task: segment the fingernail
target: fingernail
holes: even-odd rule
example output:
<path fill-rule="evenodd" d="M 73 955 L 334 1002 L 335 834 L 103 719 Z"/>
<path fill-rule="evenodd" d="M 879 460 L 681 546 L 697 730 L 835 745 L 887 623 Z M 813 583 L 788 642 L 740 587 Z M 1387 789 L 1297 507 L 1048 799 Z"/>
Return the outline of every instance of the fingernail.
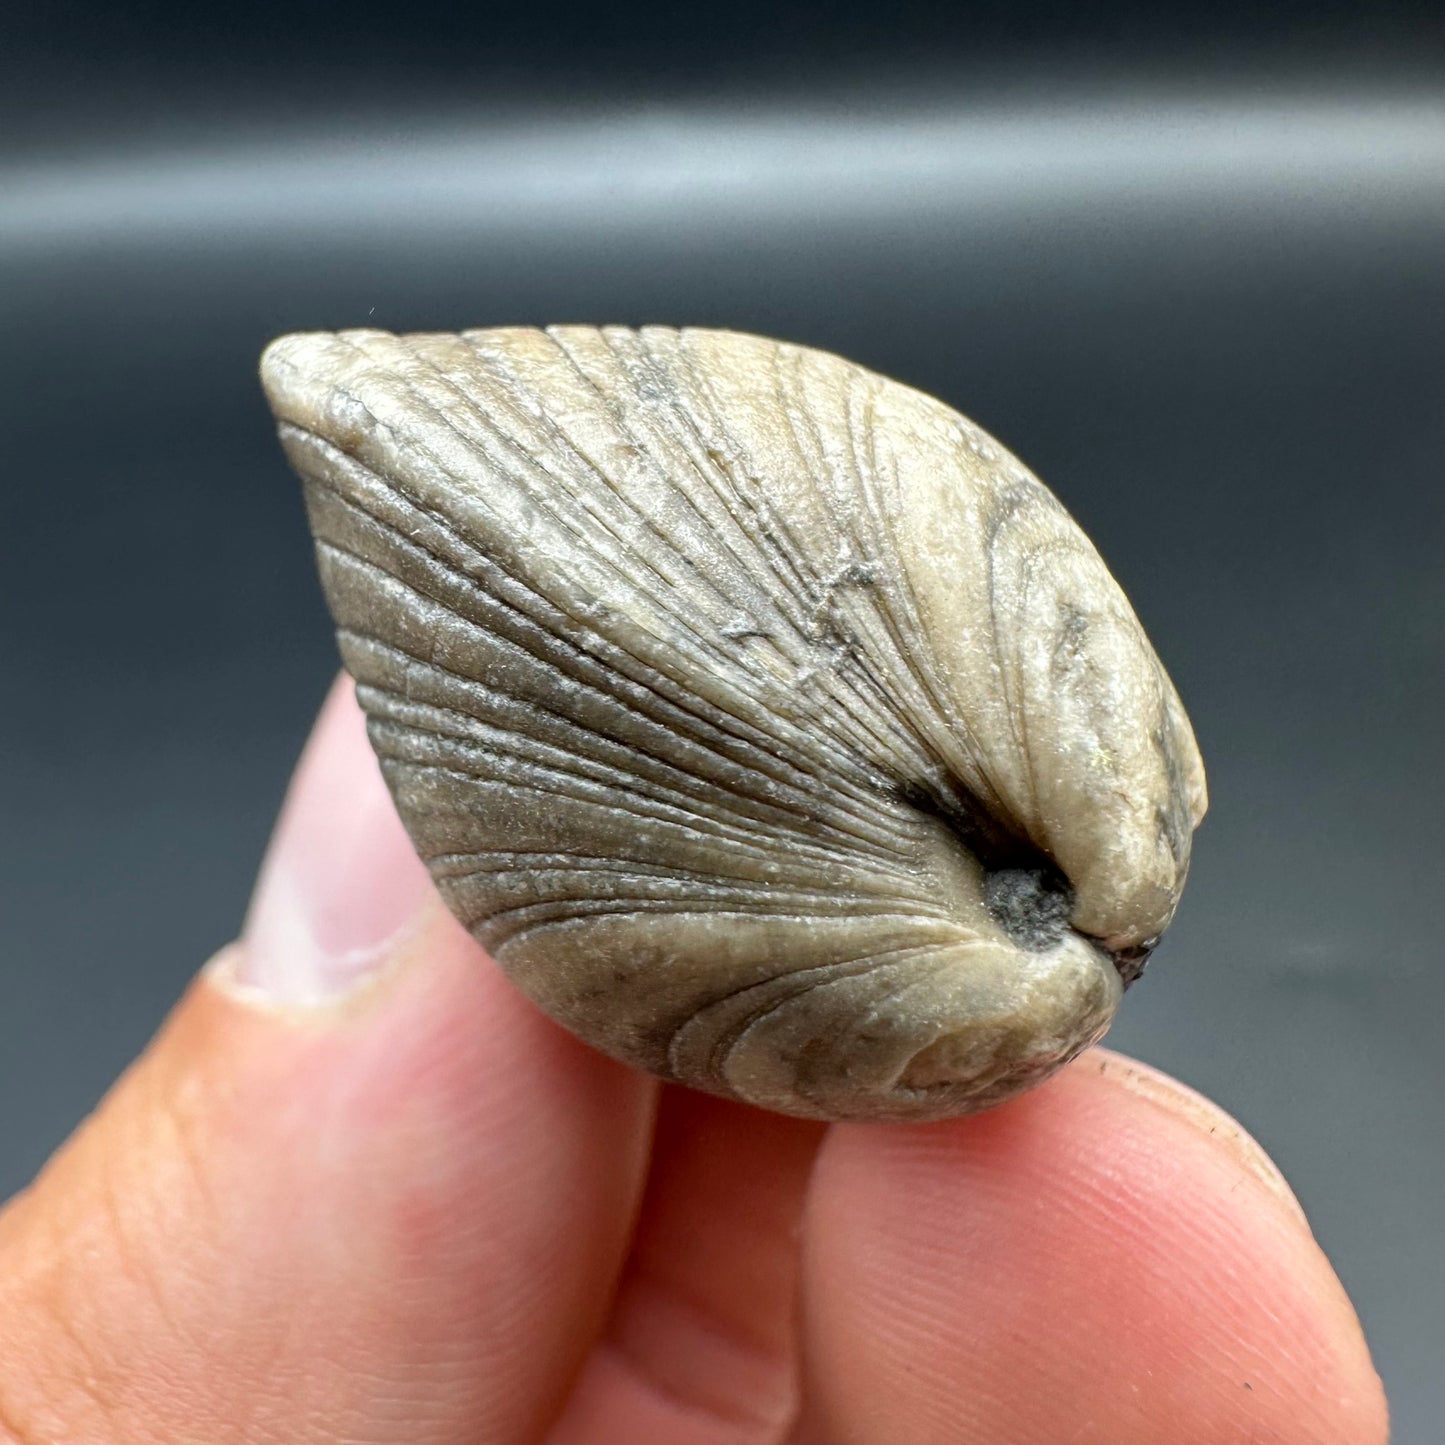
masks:
<path fill-rule="evenodd" d="M 1210 1100 L 1172 1077 L 1147 1065 L 1105 1049 L 1098 1049 L 1094 1053 L 1106 1073 L 1135 1095 L 1146 1099 L 1211 1136 L 1218 1146 L 1228 1151 L 1247 1172 L 1266 1187 L 1291 1209 L 1308 1230 L 1308 1220 L 1296 1196 L 1278 1167 L 1259 1143 L 1234 1119 Z"/>
<path fill-rule="evenodd" d="M 352 992 L 382 968 L 433 892 L 429 877 L 400 824 L 365 733 L 364 719 L 345 680 L 331 692 L 303 753 L 262 866 L 229 981 L 275 1005 L 324 1005 Z"/>

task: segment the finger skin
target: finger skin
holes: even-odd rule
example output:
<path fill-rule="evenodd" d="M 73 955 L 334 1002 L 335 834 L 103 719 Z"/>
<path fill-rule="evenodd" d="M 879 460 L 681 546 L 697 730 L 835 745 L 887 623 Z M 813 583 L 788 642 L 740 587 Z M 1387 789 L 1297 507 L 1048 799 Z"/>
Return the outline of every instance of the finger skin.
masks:
<path fill-rule="evenodd" d="M 608 1324 L 587 1362 L 574 1396 L 546 1445 L 631 1445 L 771 1445 L 787 1438 L 798 1406 L 797 1298 L 801 1220 L 812 1163 L 824 1126 L 679 1089 L 664 1090 L 655 1143 L 651 1178 L 626 1269 Z"/>
<path fill-rule="evenodd" d="M 895 1129 L 837 1128 L 821 1151 L 810 1202 L 805 1270 L 806 1359 L 813 1434 L 836 1445 L 946 1442 L 950 1445 L 1056 1445 L 1057 1441 L 1194 1445 L 1384 1445 L 1388 1434 L 1383 1397 L 1352 1307 L 1273 1168 L 1227 1116 L 1166 1078 L 1098 1049 L 1030 1095 L 989 1114 L 939 1124 Z"/>
<path fill-rule="evenodd" d="M 225 956 L 195 984 L 150 1049 L 35 1184 L 0 1216 L 0 1440 L 118 1445 L 146 1442 L 504 1442 L 537 1440 L 557 1410 L 605 1313 L 636 1209 L 650 1130 L 651 1086 L 568 1038 L 520 997 L 436 903 L 403 943 L 383 976 L 335 1007 L 284 1012 L 257 1006 L 228 984 L 236 956 Z"/>

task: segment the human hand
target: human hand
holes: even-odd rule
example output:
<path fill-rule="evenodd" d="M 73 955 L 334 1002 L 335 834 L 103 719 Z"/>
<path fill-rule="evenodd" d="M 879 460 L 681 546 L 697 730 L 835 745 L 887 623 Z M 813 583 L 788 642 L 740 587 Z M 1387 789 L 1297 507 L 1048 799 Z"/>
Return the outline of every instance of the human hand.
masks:
<path fill-rule="evenodd" d="M 337 686 L 309 743 L 259 883 L 245 937 L 206 968 L 148 1050 L 30 1188 L 0 1213 L 0 1443 L 146 1443 L 673 1445 L 1107 1442 L 1111 1445 L 1384 1445 L 1384 1400 L 1351 1307 L 1283 1180 L 1255 1143 L 1213 1105 L 1146 1067 L 1096 1049 L 1032 1094 L 982 1116 L 923 1126 L 817 1126 L 658 1086 L 587 1049 L 531 1008 L 443 909 L 392 812 L 348 688 Z"/>

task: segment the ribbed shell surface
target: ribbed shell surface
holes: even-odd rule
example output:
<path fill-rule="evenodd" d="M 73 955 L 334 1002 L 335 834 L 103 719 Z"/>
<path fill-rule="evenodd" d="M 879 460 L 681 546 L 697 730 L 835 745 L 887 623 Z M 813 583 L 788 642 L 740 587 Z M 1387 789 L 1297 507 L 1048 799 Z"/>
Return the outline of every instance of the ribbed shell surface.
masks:
<path fill-rule="evenodd" d="M 303 478 L 324 588 L 384 772 L 402 818 L 447 903 L 534 1001 L 593 1045 L 659 1075 L 798 1115 L 874 1119 L 931 1117 L 985 1106 L 1044 1076 L 1103 1033 L 1121 994 L 1120 963 L 1147 951 L 1174 913 L 1204 795 L 1202 770 L 1180 703 L 1116 583 L 1052 494 L 993 439 L 942 404 L 833 356 L 756 337 L 699 330 L 554 327 L 398 337 L 373 331 L 287 336 L 269 349 L 262 371 L 289 458 Z"/>

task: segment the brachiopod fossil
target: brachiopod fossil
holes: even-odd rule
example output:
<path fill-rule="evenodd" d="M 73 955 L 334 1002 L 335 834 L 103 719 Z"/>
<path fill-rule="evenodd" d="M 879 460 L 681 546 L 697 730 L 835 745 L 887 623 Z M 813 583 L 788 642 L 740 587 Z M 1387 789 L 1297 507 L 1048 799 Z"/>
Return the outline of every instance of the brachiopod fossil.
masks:
<path fill-rule="evenodd" d="M 560 327 L 398 337 L 375 331 L 286 336 L 268 349 L 262 374 L 288 456 L 302 476 L 326 594 L 396 806 L 448 904 L 533 1000 L 588 1042 L 656 1074 L 784 1112 L 825 1118 L 922 1119 L 986 1107 L 1041 1079 L 1102 1034 L 1129 979 L 1174 913 L 1205 796 L 1201 764 L 1182 706 L 1115 581 L 1056 499 L 998 443 L 941 403 L 828 354 L 751 336 L 703 330 Z"/>

